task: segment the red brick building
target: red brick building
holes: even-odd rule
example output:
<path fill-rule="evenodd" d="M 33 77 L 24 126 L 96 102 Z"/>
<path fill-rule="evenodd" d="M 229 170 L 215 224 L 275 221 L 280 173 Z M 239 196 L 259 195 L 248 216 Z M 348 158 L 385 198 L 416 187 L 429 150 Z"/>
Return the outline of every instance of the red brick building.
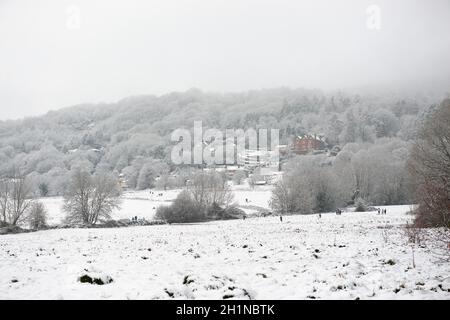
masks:
<path fill-rule="evenodd" d="M 295 137 L 292 147 L 292 151 L 295 153 L 300 154 L 306 154 L 313 151 L 318 150 L 322 150 L 325 148 L 325 144 L 324 139 L 320 137 L 315 135 L 302 135 L 304 136 L 299 136 Z"/>

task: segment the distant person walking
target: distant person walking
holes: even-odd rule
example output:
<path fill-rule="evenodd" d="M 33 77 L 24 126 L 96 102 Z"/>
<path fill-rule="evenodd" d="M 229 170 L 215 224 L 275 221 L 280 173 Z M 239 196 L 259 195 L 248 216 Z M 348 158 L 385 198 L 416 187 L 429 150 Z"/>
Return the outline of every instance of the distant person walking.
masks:
<path fill-rule="evenodd" d="M 283 218 L 281 214 L 280 217 L 280 222 L 283 222 Z"/>

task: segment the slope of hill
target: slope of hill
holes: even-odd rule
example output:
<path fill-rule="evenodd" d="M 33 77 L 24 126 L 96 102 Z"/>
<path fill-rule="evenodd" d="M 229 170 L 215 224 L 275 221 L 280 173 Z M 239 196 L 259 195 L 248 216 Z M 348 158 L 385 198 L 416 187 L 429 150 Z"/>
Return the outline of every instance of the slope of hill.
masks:
<path fill-rule="evenodd" d="M 195 89 L 182 93 L 173 93 L 161 96 L 144 96 L 130 97 L 111 104 L 86 104 L 50 112 L 45 115 L 21 120 L 0 122 L 0 174 L 7 174 L 13 166 L 20 167 L 23 172 L 31 176 L 35 182 L 48 184 L 50 196 L 62 193 L 68 174 L 73 167 L 82 166 L 93 172 L 103 170 L 126 174 L 132 188 L 142 189 L 152 186 L 147 183 L 139 184 L 139 175 L 155 176 L 174 170 L 169 158 L 171 145 L 170 134 L 176 128 L 192 128 L 194 120 L 202 120 L 205 127 L 224 128 L 280 128 L 281 142 L 286 143 L 293 134 L 324 133 L 330 145 L 354 142 L 373 142 L 380 138 L 391 137 L 408 140 L 413 137 L 418 115 L 439 99 L 424 96 L 414 99 L 392 95 L 355 94 L 340 92 L 329 93 L 313 90 L 280 88 L 267 90 L 222 94 L 205 93 Z"/>

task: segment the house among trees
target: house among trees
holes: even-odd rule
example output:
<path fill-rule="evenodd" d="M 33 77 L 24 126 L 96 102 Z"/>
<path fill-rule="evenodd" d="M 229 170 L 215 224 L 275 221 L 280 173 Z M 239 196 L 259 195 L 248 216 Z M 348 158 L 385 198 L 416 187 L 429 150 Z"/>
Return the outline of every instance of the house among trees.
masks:
<path fill-rule="evenodd" d="M 315 135 L 305 134 L 307 135 L 299 136 L 295 137 L 292 147 L 292 151 L 297 154 L 306 154 L 319 150 L 323 150 L 326 148 L 326 144 L 323 136 L 319 135 Z"/>

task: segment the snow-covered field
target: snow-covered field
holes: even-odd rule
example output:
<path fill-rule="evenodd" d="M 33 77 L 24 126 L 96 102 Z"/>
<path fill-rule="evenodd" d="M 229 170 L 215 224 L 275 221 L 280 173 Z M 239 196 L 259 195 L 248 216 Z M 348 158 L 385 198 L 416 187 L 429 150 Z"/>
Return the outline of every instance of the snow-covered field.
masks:
<path fill-rule="evenodd" d="M 258 218 L 187 225 L 167 225 L 110 229 L 59 229 L 23 234 L 0 236 L 0 299 L 224 299 L 232 298 L 253 299 L 382 299 L 450 299 L 450 264 L 441 262 L 429 247 L 414 246 L 414 268 L 412 251 L 401 228 L 411 217 L 407 214 L 408 206 L 389 207 L 387 216 L 373 213 L 345 213 L 341 216 L 330 214 L 303 216 L 286 216 L 282 222 L 276 217 Z M 111 277 L 113 282 L 103 285 L 80 283 L 77 278 L 86 274 L 104 279 Z"/>
<path fill-rule="evenodd" d="M 169 205 L 182 190 L 153 191 L 152 195 L 148 189 L 142 191 L 130 191 L 123 194 L 122 199 L 121 208 L 113 212 L 112 218 L 116 220 L 125 219 L 130 219 L 136 216 L 140 219 L 143 218 L 150 220 L 154 218 L 157 207 L 164 205 Z M 239 187 L 233 187 L 234 200 L 246 213 L 251 214 L 255 213 L 261 209 L 267 209 L 269 206 L 269 200 L 271 196 L 271 188 L 268 186 L 255 187 L 252 191 L 246 186 Z M 62 223 L 65 215 L 62 209 L 63 205 L 63 197 L 52 197 L 50 198 L 43 198 L 39 199 L 45 206 L 49 213 L 47 222 L 51 225 L 57 225 Z M 158 195 L 162 192 L 162 196 Z"/>

